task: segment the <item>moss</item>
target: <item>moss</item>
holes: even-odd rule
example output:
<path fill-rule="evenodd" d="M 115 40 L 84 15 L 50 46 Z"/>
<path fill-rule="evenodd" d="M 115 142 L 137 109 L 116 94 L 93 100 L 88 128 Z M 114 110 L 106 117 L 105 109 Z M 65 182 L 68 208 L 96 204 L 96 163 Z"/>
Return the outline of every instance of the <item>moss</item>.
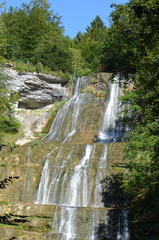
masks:
<path fill-rule="evenodd" d="M 60 107 L 61 107 L 68 101 L 66 100 L 64 101 L 60 101 L 55 103 L 53 107 L 49 110 L 48 117 L 49 117 L 47 123 L 44 128 L 43 131 L 43 133 L 48 133 L 50 129 L 51 125 L 53 121 L 56 116 L 57 113 Z"/>
<path fill-rule="evenodd" d="M 6 167 L 7 165 L 8 164 L 3 164 L 5 163 L 1 164 L 2 167 Z"/>
<path fill-rule="evenodd" d="M 49 220 L 53 220 L 53 218 L 43 217 L 39 217 L 35 216 L 33 217 L 29 216 L 25 218 L 29 220 L 35 219 L 38 220 L 47 220 L 45 219 Z"/>
<path fill-rule="evenodd" d="M 37 140 L 31 143 L 31 147 L 38 146 L 40 145 L 40 140 Z"/>
<path fill-rule="evenodd" d="M 19 225 L 18 227 L 18 225 L 14 225 L 4 224 L 0 223 L 0 228 L 3 228 L 5 226 L 17 229 L 23 229 L 23 226 Z"/>
<path fill-rule="evenodd" d="M 41 132 L 35 132 L 34 135 L 35 137 L 39 137 L 40 138 L 45 136 L 45 133 Z"/>
<path fill-rule="evenodd" d="M 105 91 L 103 90 L 98 90 L 94 87 L 96 86 L 90 85 L 87 86 L 83 89 L 79 90 L 82 92 L 80 93 L 86 93 L 84 92 L 91 93 L 96 96 L 99 100 L 104 100 L 107 95 L 106 89 Z"/>
<path fill-rule="evenodd" d="M 7 201 L 0 201 L 0 205 L 5 204 L 3 205 L 8 205 L 10 203 Z"/>

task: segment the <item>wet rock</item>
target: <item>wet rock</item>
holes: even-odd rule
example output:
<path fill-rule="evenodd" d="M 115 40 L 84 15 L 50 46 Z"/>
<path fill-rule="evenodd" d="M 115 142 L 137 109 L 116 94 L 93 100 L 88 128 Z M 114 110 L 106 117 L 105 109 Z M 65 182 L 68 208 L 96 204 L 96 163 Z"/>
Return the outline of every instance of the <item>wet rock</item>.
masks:
<path fill-rule="evenodd" d="M 49 205 L 45 204 L 45 205 L 40 204 L 24 203 L 20 203 L 16 204 L 8 204 L 7 209 L 8 209 L 7 211 L 11 213 L 9 214 L 16 216 L 35 217 L 35 216 L 39 218 L 52 218 L 53 216 L 53 212 L 55 211 L 56 207 L 55 205 Z"/>

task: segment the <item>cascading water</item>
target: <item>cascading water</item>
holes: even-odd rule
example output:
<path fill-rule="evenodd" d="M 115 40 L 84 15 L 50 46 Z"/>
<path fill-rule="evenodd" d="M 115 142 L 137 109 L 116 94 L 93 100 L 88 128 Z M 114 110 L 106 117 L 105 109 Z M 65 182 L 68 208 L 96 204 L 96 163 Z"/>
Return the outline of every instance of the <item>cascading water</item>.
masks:
<path fill-rule="evenodd" d="M 56 116 L 52 124 L 49 133 L 44 137 L 48 140 L 53 140 L 57 141 L 62 140 L 66 143 L 67 139 L 74 135 L 76 133 L 77 127 L 78 117 L 79 119 L 80 108 L 84 105 L 87 100 L 85 97 L 86 94 L 81 94 L 80 92 L 80 88 L 85 86 L 85 82 L 80 79 L 80 77 L 77 81 L 75 88 L 74 94 L 72 98 L 66 103 L 61 107 Z M 64 134 L 61 135 L 62 131 Z"/>
<path fill-rule="evenodd" d="M 96 182 L 95 182 L 94 199 L 95 199 L 94 204 L 95 207 L 99 207 L 102 203 L 102 198 L 101 194 L 102 190 L 101 182 L 104 178 L 105 177 L 104 174 L 106 172 L 102 171 L 102 170 L 106 168 L 107 164 L 107 144 L 104 144 L 103 150 L 101 155 L 99 159 L 99 161 L 97 167 Z"/>
<path fill-rule="evenodd" d="M 98 141 L 101 142 L 105 142 L 109 143 L 112 142 L 116 142 L 120 141 L 120 140 L 123 135 L 123 130 L 122 121 L 118 122 L 119 117 L 123 117 L 121 115 L 119 116 L 118 114 L 122 109 L 120 101 L 119 102 L 118 97 L 123 95 L 123 91 L 121 87 L 119 85 L 119 80 L 117 76 L 116 78 L 114 83 L 110 83 L 110 93 L 107 105 L 106 104 L 106 109 L 104 114 L 102 126 L 100 131 L 99 132 L 98 137 Z"/>
<path fill-rule="evenodd" d="M 121 107 L 117 96 L 122 95 L 122 91 L 117 83 L 110 83 L 110 94 L 103 120 L 102 126 L 98 136 L 98 142 L 105 142 L 103 143 L 75 144 L 69 145 L 68 141 L 77 131 L 80 120 L 80 116 L 81 110 L 89 98 L 87 93 L 81 93 L 80 89 L 83 83 L 86 87 L 86 83 L 79 79 L 76 84 L 74 96 L 59 110 L 49 132 L 45 138 L 48 140 L 63 141 L 60 147 L 56 147 L 47 155 L 42 173 L 36 200 L 35 204 L 52 204 L 56 205 L 56 209 L 54 213 L 52 228 L 55 234 L 51 239 L 71 240 L 76 239 L 102 239 L 129 240 L 128 225 L 128 217 L 126 211 L 113 209 L 113 207 L 108 209 L 103 201 L 101 181 L 108 176 L 110 176 L 110 164 L 107 154 L 109 145 L 107 143 L 120 141 L 123 133 L 122 124 L 116 123 L 117 117 L 117 113 Z"/>

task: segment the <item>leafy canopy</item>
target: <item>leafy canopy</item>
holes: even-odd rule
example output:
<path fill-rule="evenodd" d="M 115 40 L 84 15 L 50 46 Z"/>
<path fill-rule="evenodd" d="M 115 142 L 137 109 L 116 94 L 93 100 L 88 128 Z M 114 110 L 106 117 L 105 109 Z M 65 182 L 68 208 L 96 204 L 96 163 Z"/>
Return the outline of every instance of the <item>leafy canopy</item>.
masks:
<path fill-rule="evenodd" d="M 132 116 L 132 120 L 128 122 L 134 128 L 126 137 L 127 142 L 125 151 L 126 153 L 126 158 L 130 161 L 127 165 L 128 172 L 125 176 L 124 189 L 134 198 L 134 202 L 136 209 L 136 214 L 138 211 L 140 217 L 143 215 L 155 218 L 157 215 L 159 209 L 158 200 L 159 195 L 158 191 L 159 183 L 159 116 L 158 108 L 159 104 L 159 16 L 159 2 L 156 0 L 131 0 L 126 5 L 112 5 L 115 9 L 111 14 L 111 26 L 108 30 L 108 34 L 102 47 L 101 62 L 106 71 L 110 71 L 116 74 L 120 73 L 133 82 L 134 89 L 123 98 L 123 102 L 129 103 Z"/>

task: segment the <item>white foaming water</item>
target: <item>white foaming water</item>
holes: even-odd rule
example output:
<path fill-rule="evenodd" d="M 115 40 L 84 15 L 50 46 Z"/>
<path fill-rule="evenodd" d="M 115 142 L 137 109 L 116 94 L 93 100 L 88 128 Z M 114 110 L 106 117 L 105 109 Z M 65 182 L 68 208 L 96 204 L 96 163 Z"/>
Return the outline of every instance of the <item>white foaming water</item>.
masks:
<path fill-rule="evenodd" d="M 102 153 L 98 162 L 96 178 L 95 184 L 94 197 L 94 206 L 96 207 L 103 206 L 102 199 L 102 189 L 101 180 L 103 180 L 105 176 L 103 174 L 103 168 L 106 168 L 107 162 L 107 144 L 104 144 L 103 148 Z"/>
<path fill-rule="evenodd" d="M 41 203 L 43 204 L 54 203 L 52 202 L 56 203 L 56 195 L 57 187 L 63 171 L 63 168 L 65 168 L 68 160 L 71 156 L 72 152 L 71 150 L 69 154 L 63 162 L 61 166 L 55 167 L 54 171 L 50 174 L 49 157 L 50 159 L 51 154 L 59 147 L 55 147 L 47 156 L 47 159 L 46 159 L 44 167 L 42 171 L 41 178 L 38 191 L 37 193 L 37 197 L 35 202 L 36 204 Z M 55 164 L 58 164 L 58 159 L 62 151 L 63 147 L 62 146 L 56 156 L 55 160 Z M 50 175 L 52 174 L 52 179 L 50 183 L 49 182 Z"/>
<path fill-rule="evenodd" d="M 129 233 L 128 218 L 128 214 L 125 210 L 121 210 L 121 213 L 119 213 L 118 220 L 118 229 L 117 236 L 117 240 L 128 240 L 129 238 Z M 121 223 L 123 223 L 123 227 L 122 225 Z"/>
<path fill-rule="evenodd" d="M 106 104 L 106 109 L 104 114 L 102 126 L 100 131 L 99 132 L 98 136 L 98 140 L 102 142 L 115 142 L 120 140 L 123 134 L 123 130 L 122 123 L 123 122 L 117 123 L 118 117 L 119 119 L 118 112 L 122 110 L 120 100 L 119 102 L 118 97 L 123 95 L 123 91 L 121 87 L 119 85 L 119 81 L 117 77 L 113 80 L 115 80 L 115 83 L 110 83 L 110 93 L 107 105 Z"/>
<path fill-rule="evenodd" d="M 80 92 L 80 88 L 82 84 L 86 84 L 82 78 L 79 78 L 77 81 L 75 88 L 74 94 L 72 98 L 61 107 L 57 113 L 55 118 L 52 124 L 49 132 L 43 139 L 45 138 L 52 141 L 52 140 L 59 141 L 63 140 L 63 144 L 64 143 L 71 137 L 76 133 L 77 129 L 77 123 L 79 115 L 81 105 L 83 104 L 86 93 L 81 94 Z M 63 136 L 62 132 L 64 132 L 66 130 L 65 134 Z M 69 116 L 69 122 L 67 119 Z"/>
<path fill-rule="evenodd" d="M 91 157 L 93 157 L 94 151 L 93 145 L 86 145 L 85 153 L 78 165 L 75 166 L 73 174 L 69 182 L 68 187 L 66 193 L 66 198 L 65 200 L 60 197 L 63 203 L 63 200 L 67 206 L 62 205 L 61 215 L 59 224 L 57 224 L 58 220 L 56 218 L 56 213 L 54 216 L 54 220 L 52 228 L 58 233 L 64 233 L 64 234 L 63 238 L 67 240 L 74 239 L 76 236 L 76 223 L 77 219 L 76 215 L 77 211 L 76 207 L 82 207 L 80 206 L 86 207 L 88 204 L 88 180 L 87 171 Z"/>
<path fill-rule="evenodd" d="M 74 172 L 71 178 L 70 183 L 68 187 L 70 193 L 69 197 L 68 202 L 70 206 L 87 206 L 88 202 L 87 197 L 88 186 L 87 185 L 87 167 L 89 163 L 91 151 L 92 151 L 93 147 L 92 145 L 86 145 L 85 155 L 84 155 L 79 164 L 75 167 Z M 82 189 L 82 193 L 81 195 L 81 191 Z"/>
<path fill-rule="evenodd" d="M 37 194 L 36 200 L 35 203 L 37 204 L 42 202 L 43 203 L 47 202 L 48 191 L 49 175 L 50 170 L 49 167 L 49 159 L 51 155 L 58 147 L 55 147 L 50 153 L 46 155 L 46 159 L 45 164 L 42 171 L 41 176 L 41 178 L 38 191 Z"/>

